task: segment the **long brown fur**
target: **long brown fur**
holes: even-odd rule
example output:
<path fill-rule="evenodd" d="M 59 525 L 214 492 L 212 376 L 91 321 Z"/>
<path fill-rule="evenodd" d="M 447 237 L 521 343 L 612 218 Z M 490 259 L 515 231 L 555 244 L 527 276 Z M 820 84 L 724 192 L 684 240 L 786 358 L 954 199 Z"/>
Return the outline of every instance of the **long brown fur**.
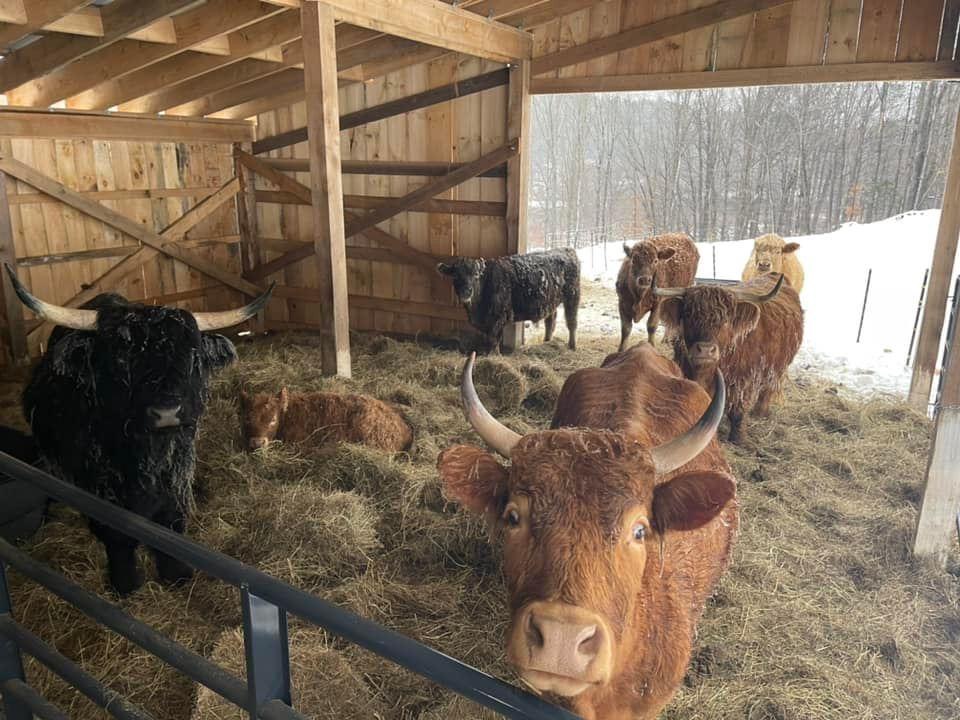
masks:
<path fill-rule="evenodd" d="M 621 329 L 620 352 L 624 351 L 634 323 L 639 321 L 646 313 L 650 312 L 647 323 L 648 341 L 652 342 L 659 320 L 660 299 L 651 292 L 651 281 L 655 276 L 658 287 L 687 287 L 693 284 L 699 260 L 699 252 L 689 235 L 682 233 L 669 233 L 655 236 L 637 242 L 629 251 L 621 266 L 616 283 Z M 672 250 L 673 254 L 665 259 L 659 259 L 658 255 Z"/>
<path fill-rule="evenodd" d="M 530 511 L 530 527 L 505 532 L 504 569 L 513 617 L 527 602 L 548 599 L 583 607 L 602 616 L 616 637 L 611 681 L 561 702 L 584 718 L 602 720 L 649 720 L 656 717 L 678 689 L 691 655 L 697 622 L 706 602 L 729 561 L 739 517 L 733 477 L 716 440 L 685 466 L 664 476 L 656 476 L 648 450 L 690 429 L 709 404 L 708 394 L 695 383 L 683 378 L 678 367 L 645 344 L 607 358 L 601 368 L 579 370 L 568 378 L 559 396 L 551 430 L 524 435 L 512 452 L 510 469 L 488 463 L 492 456 L 468 445 L 450 448 L 442 453 L 438 463 L 447 496 L 470 507 L 502 510 L 508 499 L 525 498 Z M 717 503 L 708 518 L 698 518 L 695 529 L 654 529 L 642 545 L 645 558 L 640 569 L 634 548 L 626 548 L 621 536 L 624 513 L 639 505 L 654 524 L 654 493 L 668 506 L 679 501 L 677 495 L 713 495 L 699 498 L 704 507 Z M 683 507 L 660 509 L 667 524 L 683 515 Z M 673 488 L 675 478 L 691 480 L 672 496 L 656 488 Z"/>
<path fill-rule="evenodd" d="M 752 409 L 759 414 L 768 413 L 770 402 L 779 395 L 782 381 L 801 344 L 803 335 L 803 313 L 797 291 L 785 282 L 777 295 L 768 302 L 757 305 L 737 301 L 730 287 L 705 285 L 688 288 L 683 298 L 669 298 L 662 308 L 664 323 L 673 338 L 676 359 L 685 376 L 698 382 L 706 389 L 712 388 L 717 365 L 693 366 L 689 359 L 689 351 L 695 342 L 713 341 L 719 346 L 719 366 L 727 383 L 726 411 L 731 423 L 730 440 L 736 442 L 740 440 L 743 416 Z M 740 285 L 744 288 L 759 293 L 770 291 L 779 276 L 767 274 Z"/>
<path fill-rule="evenodd" d="M 245 394 L 241 395 L 241 419 L 245 439 L 264 438 L 268 441 L 276 439 L 286 442 L 322 444 L 340 442 L 363 444 L 390 452 L 398 452 L 408 449 L 414 440 L 410 426 L 396 409 L 373 397 L 362 395 L 323 393 L 290 393 L 284 388 L 278 395 L 260 394 L 252 397 Z"/>

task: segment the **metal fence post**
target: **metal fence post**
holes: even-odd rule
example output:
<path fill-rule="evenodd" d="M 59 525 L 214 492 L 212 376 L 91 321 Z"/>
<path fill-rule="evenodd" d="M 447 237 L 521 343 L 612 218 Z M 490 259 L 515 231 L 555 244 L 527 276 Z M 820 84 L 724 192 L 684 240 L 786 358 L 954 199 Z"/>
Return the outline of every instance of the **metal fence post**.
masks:
<path fill-rule="evenodd" d="M 241 595 L 249 704 L 248 709 L 252 720 L 258 720 L 258 708 L 270 700 L 279 700 L 288 705 L 292 705 L 289 661 L 289 649 L 286 611 L 249 592 L 249 588 L 245 584 L 241 589 Z"/>
<path fill-rule="evenodd" d="M 0 683 L 9 680 L 17 680 L 25 682 L 25 676 L 19 649 L 12 640 L 0 634 Z M 7 692 L 3 695 L 3 709 L 7 720 L 32 720 L 33 715 L 29 707 L 20 700 L 10 696 Z M 0 617 L 11 614 L 11 606 L 7 583 L 4 563 L 0 560 Z"/>

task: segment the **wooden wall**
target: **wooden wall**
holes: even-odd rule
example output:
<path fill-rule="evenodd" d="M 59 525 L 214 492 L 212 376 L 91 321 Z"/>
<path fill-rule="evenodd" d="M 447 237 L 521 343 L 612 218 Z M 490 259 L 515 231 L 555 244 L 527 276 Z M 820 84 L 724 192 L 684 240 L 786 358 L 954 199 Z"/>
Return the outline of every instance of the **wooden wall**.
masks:
<path fill-rule="evenodd" d="M 101 141 L 85 139 L 0 139 L 0 155 L 15 159 L 122 214 L 159 232 L 234 175 L 231 144 Z M 62 304 L 140 245 L 136 240 L 55 200 L 8 176 L 7 185 L 19 277 L 33 293 L 53 302 Z M 116 290 L 131 299 L 179 305 L 194 310 L 216 310 L 243 303 L 243 296 L 162 255 L 142 266 L 141 271 L 122 283 Z M 228 269 L 239 274 L 238 235 L 235 204 L 231 199 L 188 233 L 182 245 Z M 31 353 L 37 355 L 51 328 L 47 326 L 29 335 Z M 34 327 L 35 315 L 23 309 L 28 330 Z"/>
<path fill-rule="evenodd" d="M 342 160 L 423 161 L 469 162 L 506 144 L 507 88 L 503 86 L 341 132 Z M 349 258 L 349 248 L 371 246 L 361 235 L 348 239 L 348 288 L 350 295 L 350 324 L 353 329 L 415 334 L 419 332 L 445 334 L 465 325 L 464 311 L 454 300 L 450 283 L 431 271 L 415 265 Z M 379 226 L 417 249 L 436 255 L 498 256 L 507 252 L 504 217 L 405 212 Z M 464 79 L 502 67 L 486 61 L 449 54 L 424 64 L 398 71 L 372 81 L 350 85 L 340 90 L 340 111 L 344 114 Z M 258 202 L 258 233 L 268 261 L 288 247 L 276 240 L 313 242 L 309 207 Z M 344 195 L 402 196 L 429 180 L 418 176 L 343 175 Z M 506 201 L 504 178 L 476 178 L 440 195 L 439 199 Z M 306 125 L 304 102 L 258 115 L 258 139 Z M 272 303 L 267 317 L 275 327 L 318 323 L 317 308 L 311 303 L 290 299 Z M 282 271 L 281 284 L 296 287 L 315 287 L 315 261 L 311 258 Z M 273 157 L 307 158 L 306 142 L 268 154 Z M 296 173 L 298 181 L 309 184 L 309 173 Z M 258 177 L 257 189 L 275 189 Z"/>

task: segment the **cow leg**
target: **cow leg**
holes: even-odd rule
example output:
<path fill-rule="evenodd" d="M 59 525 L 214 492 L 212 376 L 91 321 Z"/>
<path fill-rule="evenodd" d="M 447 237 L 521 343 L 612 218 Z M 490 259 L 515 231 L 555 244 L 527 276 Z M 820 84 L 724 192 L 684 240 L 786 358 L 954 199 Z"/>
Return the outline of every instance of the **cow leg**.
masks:
<path fill-rule="evenodd" d="M 569 349 L 576 350 L 576 339 L 577 317 L 580 297 L 579 288 L 577 288 L 575 293 L 572 294 L 564 300 L 564 307 L 565 319 L 568 330 L 569 337 L 568 344 Z"/>
<path fill-rule="evenodd" d="M 544 318 L 544 342 L 549 342 L 552 338 L 555 329 L 556 319 L 556 309 Z"/>
<path fill-rule="evenodd" d="M 90 528 L 93 533 L 104 545 L 107 557 L 109 583 L 118 595 L 126 596 L 138 589 L 143 584 L 143 577 L 137 562 L 136 551 L 138 541 L 110 527 L 90 520 Z"/>
<path fill-rule="evenodd" d="M 767 417 L 770 413 L 770 405 L 776 391 L 771 387 L 765 387 L 760 393 L 757 402 L 752 411 L 752 414 L 759 417 Z"/>
<path fill-rule="evenodd" d="M 730 425 L 730 429 L 728 437 L 728 441 L 733 444 L 742 444 L 743 440 L 743 434 L 742 425 L 744 417 L 743 409 L 739 408 L 735 409 L 731 408 L 728 413 Z"/>
<path fill-rule="evenodd" d="M 168 584 L 177 584 L 191 578 L 193 574 L 193 569 L 179 560 L 157 550 L 151 548 L 155 561 L 158 575 L 161 581 Z M 176 511 L 168 511 L 155 518 L 156 522 L 180 534 L 185 531 L 185 518 L 182 512 Z"/>
<path fill-rule="evenodd" d="M 627 315 L 621 307 L 620 311 L 621 337 L 618 352 L 622 352 L 626 349 L 628 341 L 632 331 L 633 325 L 633 321 L 632 312 Z"/>
<path fill-rule="evenodd" d="M 656 303 L 651 309 L 648 314 L 646 326 L 648 343 L 653 344 L 656 333 L 660 320 L 659 303 Z"/>

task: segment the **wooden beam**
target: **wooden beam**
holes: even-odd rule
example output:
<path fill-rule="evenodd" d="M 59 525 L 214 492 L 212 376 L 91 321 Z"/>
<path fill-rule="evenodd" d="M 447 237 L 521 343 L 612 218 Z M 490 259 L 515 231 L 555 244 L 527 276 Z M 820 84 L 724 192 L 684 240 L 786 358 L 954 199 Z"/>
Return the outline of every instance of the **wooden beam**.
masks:
<path fill-rule="evenodd" d="M 217 188 L 203 187 L 187 187 L 185 188 L 153 188 L 129 190 L 87 191 L 79 192 L 83 196 L 91 199 L 104 200 L 145 199 L 181 198 L 185 197 L 204 198 L 214 193 Z M 54 203 L 59 201 L 43 193 L 23 193 L 10 196 L 9 201 L 11 205 Z"/>
<path fill-rule="evenodd" d="M 913 366 L 908 402 L 919 410 L 927 411 L 936 370 L 945 318 L 947 300 L 950 289 L 954 263 L 960 238 L 960 112 L 958 112 L 944 190 L 936 243 L 932 260 L 930 276 Z M 960 353 L 957 353 L 954 365 L 960 365 Z"/>
<path fill-rule="evenodd" d="M 173 44 L 165 44 L 126 38 L 85 56 L 59 69 L 23 84 L 7 93 L 10 105 L 45 107 L 65 98 L 71 98 L 70 107 L 91 107 L 73 101 L 72 97 L 102 83 L 113 84 L 124 76 L 182 53 L 224 33 L 238 30 L 281 11 L 276 8 L 265 11 L 258 0 L 209 0 L 207 4 L 167 19 L 173 33 Z M 156 82 L 162 81 L 162 73 L 152 73 Z"/>
<path fill-rule="evenodd" d="M 3 313 L 5 324 L 5 339 L 10 360 L 15 364 L 25 363 L 30 359 L 22 308 L 7 273 L 3 269 L 4 264 L 16 270 L 16 255 L 8 197 L 7 178 L 5 173 L 0 172 L 0 271 L 4 275 L 0 287 L 2 291 Z"/>
<path fill-rule="evenodd" d="M 321 364 L 324 375 L 352 376 L 349 336 L 349 321 L 342 181 L 340 166 L 340 137 L 335 22 L 331 6 L 311 0 L 303 0 L 301 7 L 302 39 L 304 59 L 308 146 L 311 200 L 314 240 L 313 251 L 317 258 L 319 292 L 321 305 L 321 325 L 327 332 L 321 339 Z"/>
<path fill-rule="evenodd" d="M 102 19 L 99 8 L 94 6 L 89 6 L 64 16 L 50 24 L 44 26 L 44 31 L 95 37 L 102 37 L 104 33 Z"/>
<path fill-rule="evenodd" d="M 723 1 L 592 41 L 586 42 L 534 59 L 531 71 L 532 75 L 540 75 L 567 66 L 584 62 L 715 24 L 725 20 L 757 12 L 775 6 L 784 4 L 786 0 L 723 0 Z"/>
<path fill-rule="evenodd" d="M 408 176 L 443 176 L 463 167 L 464 163 L 453 163 L 438 161 L 342 161 L 341 165 L 343 174 L 397 175 Z M 305 159 L 293 158 L 262 158 L 264 164 L 278 170 L 297 172 L 304 172 L 309 170 Z M 506 167 L 500 166 L 481 173 L 478 177 L 506 177 Z"/>
<path fill-rule="evenodd" d="M 364 309 L 404 313 L 460 321 L 465 323 L 466 318 L 462 308 L 450 306 L 380 297 L 366 296 L 350 294 L 348 300 L 351 306 Z M 273 293 L 275 297 L 295 299 L 310 302 L 322 302 L 319 290 L 312 288 L 277 285 Z"/>
<path fill-rule="evenodd" d="M 507 162 L 507 213 L 506 218 L 507 254 L 522 254 L 527 252 L 527 210 L 530 164 L 529 147 L 531 108 L 530 91 L 531 61 L 522 61 L 510 69 L 510 78 L 508 102 L 507 135 L 510 140 L 518 145 L 518 152 Z M 510 352 L 524 343 L 524 326 L 522 321 L 505 326 L 502 342 L 503 350 Z"/>
<path fill-rule="evenodd" d="M 530 57 L 532 52 L 532 35 L 507 25 L 484 19 L 474 13 L 434 0 L 328 0 L 337 19 L 358 26 L 498 62 L 503 62 Z"/>
<path fill-rule="evenodd" d="M 502 69 L 452 83 L 419 93 L 346 114 L 340 118 L 340 130 L 346 130 L 415 110 L 420 109 L 492 88 L 506 85 L 509 79 L 509 70 Z M 306 128 L 299 128 L 256 141 L 253 145 L 253 154 L 260 154 L 301 142 L 306 139 Z"/>
<path fill-rule="evenodd" d="M 28 1 L 23 5 L 25 18 L 23 23 L 0 26 L 0 48 L 6 49 L 14 42 L 27 35 L 35 33 L 51 23 L 70 13 L 77 11 L 89 4 L 89 0 L 47 0 L 43 2 Z"/>
<path fill-rule="evenodd" d="M 476 216 L 485 216 L 504 217 L 506 213 L 506 203 L 487 201 L 468 201 L 437 199 L 429 199 L 407 209 L 408 212 L 414 212 Z M 352 195 L 344 195 L 344 207 L 355 209 L 375 209 L 398 198 L 393 197 Z M 280 204 L 296 204 L 305 205 L 309 204 L 293 194 L 277 191 L 257 190 L 256 195 L 257 202 Z"/>
<path fill-rule="evenodd" d="M 241 142 L 251 140 L 254 134 L 254 125 L 245 121 L 174 118 L 130 115 L 115 113 L 97 113 L 57 110 L 50 111 L 31 109 L 1 108 L 0 113 L 0 136 L 27 138 L 86 138 L 139 141 L 150 140 L 177 142 Z"/>
<path fill-rule="evenodd" d="M 95 259 L 102 259 L 118 257 L 126 257 L 134 254 L 141 249 L 140 245 L 119 246 L 100 248 L 89 250 L 48 254 L 44 255 L 25 256 L 16 259 L 16 266 L 21 267 L 30 267 L 73 262 L 84 262 Z"/>
<path fill-rule="evenodd" d="M 56 35 L 44 37 L 6 56 L 0 64 L 0 91 L 4 92 L 57 69 L 111 44 L 165 16 L 201 4 L 204 0 L 153 0 L 147 3 L 140 0 L 116 0 L 112 4 L 102 7 L 101 11 L 104 27 L 104 37 L 83 37 Z"/>
<path fill-rule="evenodd" d="M 532 78 L 530 91 L 535 94 L 613 92 L 621 92 L 805 84 L 855 82 L 912 81 L 960 78 L 960 64 L 952 62 L 911 62 L 861 63 L 687 72 L 634 75 L 615 75 L 584 77 Z"/>

